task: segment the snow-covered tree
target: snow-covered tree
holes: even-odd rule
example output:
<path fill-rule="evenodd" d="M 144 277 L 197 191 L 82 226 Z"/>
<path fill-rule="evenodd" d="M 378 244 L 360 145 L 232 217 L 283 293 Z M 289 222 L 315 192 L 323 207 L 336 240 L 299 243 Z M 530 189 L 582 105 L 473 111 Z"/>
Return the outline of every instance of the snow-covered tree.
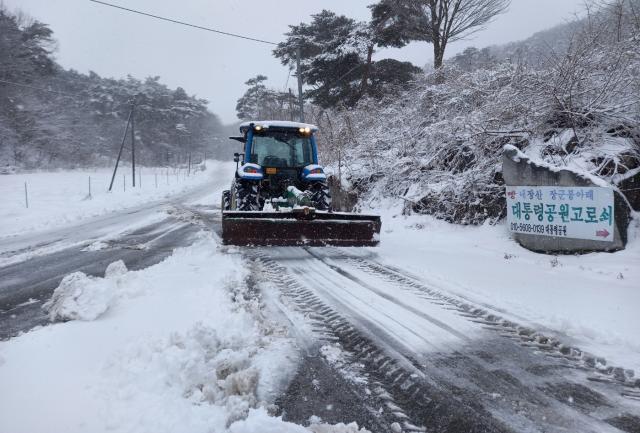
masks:
<path fill-rule="evenodd" d="M 411 78 L 411 74 L 420 71 L 409 63 L 387 62 L 377 69 L 372 58 L 378 40 L 374 28 L 368 23 L 358 22 L 348 17 L 325 10 L 312 16 L 311 24 L 303 23 L 291 26 L 285 41 L 280 43 L 273 53 L 284 64 L 293 69 L 296 64 L 296 56 L 299 49 L 301 60 L 301 74 L 303 81 L 310 87 L 304 95 L 320 107 L 352 106 L 362 97 L 368 95 L 378 95 L 383 93 L 383 87 L 388 83 L 399 85 L 399 78 L 407 79 L 403 84 Z M 397 67 L 396 74 L 389 74 L 389 68 Z"/>
<path fill-rule="evenodd" d="M 546 48 L 546 58 L 539 62 L 497 61 L 468 71 L 451 61 L 444 66 L 447 80 L 438 84 L 438 71 L 419 78 L 410 88 L 397 95 L 385 96 L 381 100 L 365 99 L 349 110 L 314 110 L 312 121 L 320 125 L 323 157 L 342 177 L 343 182 L 361 197 L 361 203 L 374 203 L 382 198 L 405 203 L 407 211 L 428 213 L 451 222 L 470 224 L 499 221 L 504 215 L 505 201 L 500 157 L 504 144 L 512 144 L 533 157 L 557 166 L 565 166 L 600 177 L 604 180 L 618 185 L 640 171 L 640 24 L 634 11 L 640 11 L 640 0 L 621 0 L 592 10 L 585 18 L 552 30 L 552 35 L 566 35 Z M 494 53 L 514 52 L 520 47 L 524 53 L 537 51 L 548 36 L 539 34 L 521 43 L 491 48 Z M 625 8 L 621 18 L 619 11 L 620 3 Z"/>
<path fill-rule="evenodd" d="M 273 119 L 291 119 L 298 118 L 298 114 L 297 99 L 290 93 L 280 91 L 267 88 L 264 83 L 268 78 L 263 75 L 258 75 L 245 82 L 248 87 L 243 96 L 238 101 L 236 107 L 237 115 L 240 120 Z"/>

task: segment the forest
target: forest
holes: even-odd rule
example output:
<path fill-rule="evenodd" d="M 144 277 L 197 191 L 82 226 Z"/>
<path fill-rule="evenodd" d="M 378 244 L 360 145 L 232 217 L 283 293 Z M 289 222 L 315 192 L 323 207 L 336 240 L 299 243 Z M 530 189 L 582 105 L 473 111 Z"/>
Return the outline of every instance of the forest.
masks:
<path fill-rule="evenodd" d="M 188 94 L 184 88 L 171 89 L 162 83 L 159 76 L 140 79 L 129 76 L 125 78 L 105 78 L 93 72 L 85 74 L 63 68 L 54 60 L 55 36 L 49 27 L 20 13 L 12 13 L 5 6 L 0 9 L 0 169 L 6 172 L 22 169 L 47 169 L 110 165 L 116 157 L 131 108 L 135 103 L 135 116 L 136 158 L 140 163 L 150 165 L 173 165 L 187 162 L 190 153 L 195 153 L 200 160 L 208 150 L 211 156 L 220 144 L 225 131 L 219 119 L 207 109 L 207 101 Z"/>

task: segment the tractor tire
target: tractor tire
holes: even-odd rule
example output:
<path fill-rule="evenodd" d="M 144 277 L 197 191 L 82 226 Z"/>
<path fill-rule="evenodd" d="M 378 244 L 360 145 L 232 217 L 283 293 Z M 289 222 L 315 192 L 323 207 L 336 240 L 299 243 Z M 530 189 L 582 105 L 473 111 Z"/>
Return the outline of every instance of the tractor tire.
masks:
<path fill-rule="evenodd" d="M 310 200 L 312 204 L 317 210 L 326 211 L 331 211 L 331 197 L 330 190 L 327 184 L 323 182 L 313 183 L 309 190 L 311 193 Z"/>
<path fill-rule="evenodd" d="M 256 211 L 260 210 L 260 202 L 259 197 L 258 184 L 256 183 L 244 181 L 240 181 L 235 183 L 235 204 L 236 210 L 243 211 Z"/>
<path fill-rule="evenodd" d="M 231 210 L 231 193 L 229 190 L 225 190 L 222 192 L 221 205 L 221 209 L 222 211 L 226 211 Z"/>

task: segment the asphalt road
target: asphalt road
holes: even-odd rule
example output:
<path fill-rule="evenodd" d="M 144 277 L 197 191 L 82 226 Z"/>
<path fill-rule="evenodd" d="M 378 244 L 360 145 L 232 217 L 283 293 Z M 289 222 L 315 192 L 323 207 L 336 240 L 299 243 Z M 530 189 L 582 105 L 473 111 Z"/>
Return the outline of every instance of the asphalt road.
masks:
<path fill-rule="evenodd" d="M 0 339 L 6 339 L 39 325 L 47 325 L 48 319 L 41 307 L 49 298 L 64 277 L 72 272 L 82 272 L 94 276 L 103 276 L 107 266 L 114 261 L 123 260 L 128 269 L 136 270 L 148 267 L 161 261 L 170 255 L 174 249 L 192 244 L 196 233 L 220 224 L 216 219 L 217 213 L 200 212 L 197 221 L 193 218 L 188 204 L 198 198 L 210 195 L 212 203 L 218 203 L 210 185 L 205 185 L 168 200 L 163 200 L 98 217 L 88 219 L 79 224 L 48 231 L 2 239 L 0 250 Z M 99 249 L 91 249 L 95 242 L 103 242 Z M 206 224 L 202 218 L 209 220 Z"/>

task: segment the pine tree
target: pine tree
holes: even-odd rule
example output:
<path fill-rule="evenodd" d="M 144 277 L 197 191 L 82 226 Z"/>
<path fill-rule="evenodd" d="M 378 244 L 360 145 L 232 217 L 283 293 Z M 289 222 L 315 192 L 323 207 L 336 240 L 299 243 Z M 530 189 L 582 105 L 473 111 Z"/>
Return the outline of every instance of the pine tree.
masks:
<path fill-rule="evenodd" d="M 296 64 L 296 56 L 299 49 L 301 60 L 301 78 L 310 88 L 305 93 L 305 97 L 310 99 L 316 104 L 324 108 L 353 106 L 361 97 L 380 95 L 387 84 L 395 84 L 399 81 L 389 73 L 389 68 L 398 67 L 396 76 L 408 80 L 412 78 L 406 74 L 416 73 L 418 69 L 409 64 L 388 62 L 376 68 L 372 57 L 380 40 L 376 28 L 369 23 L 360 22 L 324 9 L 321 13 L 312 15 L 311 23 L 290 26 L 286 41 L 280 43 L 273 54 L 292 69 Z"/>

